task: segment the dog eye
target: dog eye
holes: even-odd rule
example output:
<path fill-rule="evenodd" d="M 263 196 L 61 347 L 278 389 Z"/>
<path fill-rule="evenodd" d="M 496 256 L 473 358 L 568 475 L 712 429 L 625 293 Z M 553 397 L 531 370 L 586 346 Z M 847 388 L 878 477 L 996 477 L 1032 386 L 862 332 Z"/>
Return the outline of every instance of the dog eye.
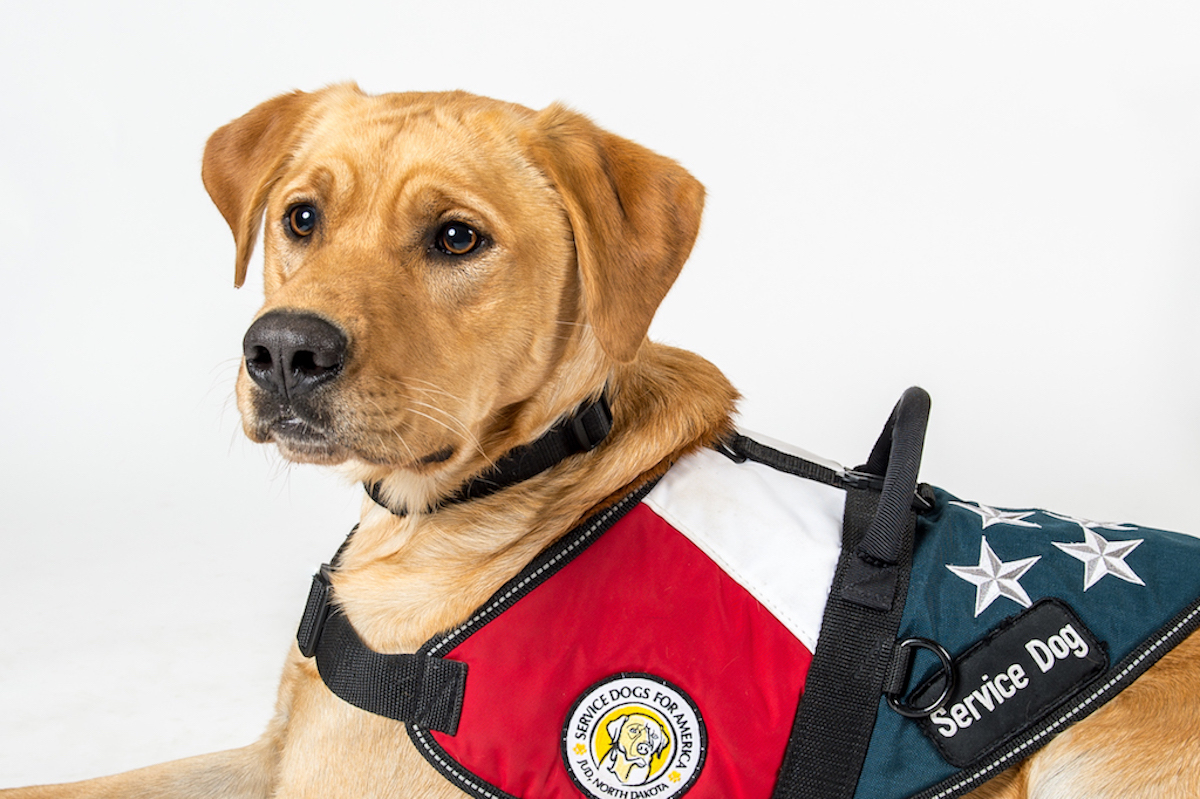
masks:
<path fill-rule="evenodd" d="M 285 220 L 289 230 L 293 235 L 299 238 L 306 238 L 312 234 L 317 224 L 318 216 L 316 208 L 309 204 L 298 204 L 291 207 L 288 211 Z"/>
<path fill-rule="evenodd" d="M 437 234 L 435 243 L 438 249 L 446 254 L 457 256 L 465 255 L 477 249 L 482 242 L 482 237 L 478 232 L 469 226 L 459 222 L 451 222 L 442 226 Z"/>

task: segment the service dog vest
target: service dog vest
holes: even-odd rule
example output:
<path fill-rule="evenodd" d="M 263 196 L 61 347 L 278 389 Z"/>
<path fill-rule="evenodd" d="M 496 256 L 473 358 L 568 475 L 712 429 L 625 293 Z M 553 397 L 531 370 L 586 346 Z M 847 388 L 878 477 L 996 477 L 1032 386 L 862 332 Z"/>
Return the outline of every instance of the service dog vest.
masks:
<path fill-rule="evenodd" d="M 664 477 L 617 502 L 551 546 L 460 627 L 428 641 L 415 657 L 418 664 L 456 665 L 456 678 L 406 678 L 404 720 L 413 743 L 439 772 L 469 795 L 498 799 L 733 797 L 788 797 L 798 769 L 842 769 L 840 762 L 804 763 L 792 727 L 815 653 L 841 644 L 821 639 L 823 620 L 842 549 L 848 493 L 864 490 L 862 476 L 782 446 L 774 449 L 743 438 L 725 451 L 699 451 L 676 464 Z M 1101 523 L 1032 509 L 1001 510 L 925 488 L 926 503 L 916 518 L 911 577 L 896 638 L 906 642 L 885 653 L 887 699 L 876 693 L 863 737 L 867 752 L 853 796 L 868 799 L 957 796 L 1000 772 L 1109 699 L 1200 624 L 1200 539 L 1126 524 Z"/>

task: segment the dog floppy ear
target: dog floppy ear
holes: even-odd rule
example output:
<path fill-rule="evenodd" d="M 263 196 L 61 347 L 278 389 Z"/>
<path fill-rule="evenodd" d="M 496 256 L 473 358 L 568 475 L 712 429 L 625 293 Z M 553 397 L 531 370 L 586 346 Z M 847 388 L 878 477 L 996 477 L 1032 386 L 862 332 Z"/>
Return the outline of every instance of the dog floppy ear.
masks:
<path fill-rule="evenodd" d="M 267 193 L 289 157 L 315 95 L 297 91 L 262 103 L 244 115 L 217 130 L 208 140 L 203 157 L 202 178 L 209 195 L 231 228 L 236 242 L 235 287 L 243 284 L 265 207 Z"/>
<path fill-rule="evenodd" d="M 660 726 L 656 736 L 655 747 L 652 753 L 655 756 L 659 755 L 668 747 L 668 740 L 664 732 Z"/>
<path fill-rule="evenodd" d="M 615 745 L 623 727 L 630 715 L 624 714 L 615 719 L 611 720 L 606 727 L 607 732 L 615 747 Z"/>
<path fill-rule="evenodd" d="M 601 345 L 608 354 L 623 363 L 634 359 L 655 313 L 691 251 L 698 233 L 704 198 L 704 187 L 676 162 L 601 129 L 585 117 L 556 104 L 537 114 L 535 133 L 527 143 L 531 156 L 560 192 L 573 232 L 587 316 Z"/>

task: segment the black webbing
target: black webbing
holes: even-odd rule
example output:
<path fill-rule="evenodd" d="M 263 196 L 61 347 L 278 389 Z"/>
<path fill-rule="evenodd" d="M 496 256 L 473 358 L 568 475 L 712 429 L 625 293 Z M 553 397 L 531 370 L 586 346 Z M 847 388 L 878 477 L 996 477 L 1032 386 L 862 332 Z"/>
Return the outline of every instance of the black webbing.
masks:
<path fill-rule="evenodd" d="M 462 662 L 415 654 L 382 654 L 369 649 L 361 640 L 344 614 L 333 608 L 322 626 L 315 653 L 317 666 L 324 683 L 339 698 L 364 710 L 396 720 L 418 725 L 454 735 L 457 731 L 464 695 L 467 665 Z"/>
<path fill-rule="evenodd" d="M 897 406 L 874 451 L 888 454 L 883 493 L 848 482 L 844 515 L 842 551 L 824 613 L 819 639 L 772 799 L 849 799 L 854 795 L 879 708 L 882 691 L 905 602 L 910 571 L 915 523 L 912 501 L 928 409 L 928 396 L 921 389 L 909 389 Z M 863 550 L 864 539 L 877 532 L 880 538 L 878 551 L 887 556 L 883 559 Z M 917 445 L 915 464 L 911 457 L 914 440 Z M 912 425 L 920 428 L 914 439 Z M 874 456 L 868 466 L 878 466 Z"/>
<path fill-rule="evenodd" d="M 326 563 L 313 577 L 310 592 L 297 634 L 297 642 L 302 656 L 315 657 L 318 671 L 324 683 L 339 698 L 361 709 L 396 720 L 452 734 L 456 734 L 462 708 L 467 670 L 465 663 L 423 654 L 383 654 L 370 649 L 361 639 L 346 616 L 334 603 L 332 583 L 333 567 Z"/>
<path fill-rule="evenodd" d="M 743 435 L 737 434 L 721 444 L 718 449 L 736 460 L 750 460 L 770 466 L 774 469 L 829 485 L 840 485 L 839 475 L 835 470 L 794 455 L 771 448 Z"/>

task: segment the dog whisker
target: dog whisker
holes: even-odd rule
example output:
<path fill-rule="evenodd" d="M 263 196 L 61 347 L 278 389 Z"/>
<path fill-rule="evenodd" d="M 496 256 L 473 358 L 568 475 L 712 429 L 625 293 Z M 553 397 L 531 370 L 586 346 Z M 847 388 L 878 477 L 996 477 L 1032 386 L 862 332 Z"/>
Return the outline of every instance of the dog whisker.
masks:
<path fill-rule="evenodd" d="M 468 441 L 473 449 L 477 450 L 481 455 L 485 455 L 482 445 L 467 424 L 463 422 L 453 414 L 438 406 L 418 400 L 412 398 L 411 403 L 444 415 L 448 421 L 454 424 Z M 442 422 L 447 429 L 454 430 L 449 424 Z M 438 421 L 427 415 L 420 414 L 429 419 Z"/>
<path fill-rule="evenodd" d="M 407 441 L 401 433 L 393 430 L 391 434 L 395 441 L 403 447 L 409 459 L 415 462 L 418 458 Z M 386 412 L 378 402 L 368 397 L 364 399 L 378 410 L 382 416 L 387 416 Z M 381 435 L 377 436 L 378 442 L 381 447 L 386 448 L 388 441 Z"/>
<path fill-rule="evenodd" d="M 456 432 L 454 427 L 435 417 L 414 408 L 410 408 L 411 412 L 443 427 L 450 432 Z M 469 445 L 476 451 L 487 460 L 489 466 L 495 465 L 487 456 L 481 444 L 475 436 L 466 431 Z M 433 406 L 429 406 L 424 403 L 419 403 L 436 410 L 440 410 Z"/>

